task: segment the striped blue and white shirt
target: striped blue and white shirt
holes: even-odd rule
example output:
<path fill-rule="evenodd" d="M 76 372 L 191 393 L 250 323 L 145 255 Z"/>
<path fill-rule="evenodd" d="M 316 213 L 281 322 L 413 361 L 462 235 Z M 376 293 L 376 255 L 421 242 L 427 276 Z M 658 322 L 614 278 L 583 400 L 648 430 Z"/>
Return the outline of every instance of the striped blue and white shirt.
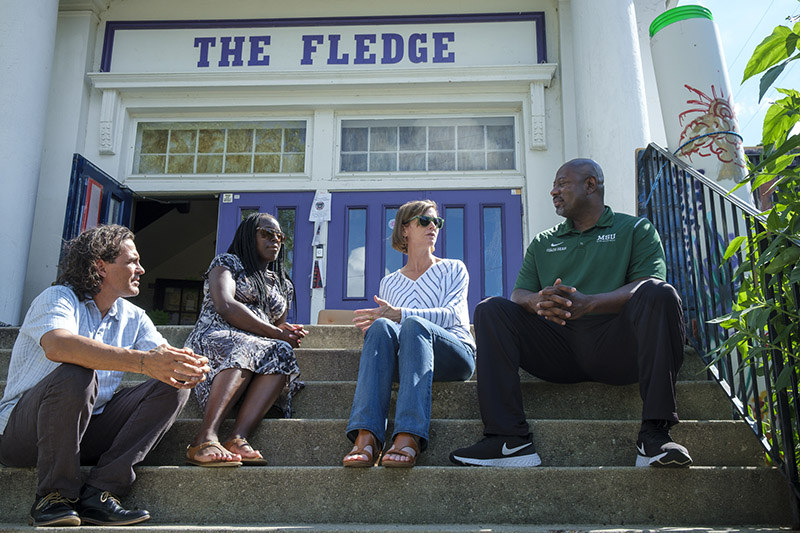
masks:
<path fill-rule="evenodd" d="M 142 309 L 122 298 L 118 298 L 103 318 L 93 299 L 89 298 L 81 302 L 71 288 L 61 285 L 47 287 L 33 302 L 26 315 L 12 350 L 5 393 L 0 401 L 0 435 L 4 431 L 12 410 L 22 395 L 61 364 L 48 359 L 40 345 L 41 337 L 50 330 L 65 329 L 72 333 L 96 340 L 108 345 L 147 351 L 166 342 Z M 122 380 L 123 372 L 119 371 L 97 370 L 99 388 L 93 414 L 101 413 L 105 405 L 111 398 Z"/>
<path fill-rule="evenodd" d="M 475 348 L 475 344 L 469 329 L 469 316 L 467 300 L 469 277 L 465 264 L 461 260 L 443 259 L 433 265 L 416 280 L 411 280 L 398 270 L 384 277 L 380 282 L 379 297 L 394 307 L 401 307 L 402 315 L 401 324 L 408 316 L 419 316 L 447 330 L 467 344 Z"/>

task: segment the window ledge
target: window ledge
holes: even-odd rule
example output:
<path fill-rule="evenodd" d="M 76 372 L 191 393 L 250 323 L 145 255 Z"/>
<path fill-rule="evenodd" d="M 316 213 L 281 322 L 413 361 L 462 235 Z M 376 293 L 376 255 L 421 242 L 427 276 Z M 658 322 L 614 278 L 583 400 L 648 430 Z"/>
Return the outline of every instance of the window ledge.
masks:
<path fill-rule="evenodd" d="M 244 72 L 168 73 L 112 73 L 96 72 L 87 74 L 93 86 L 101 90 L 111 89 L 121 91 L 140 89 L 199 88 L 230 88 L 320 86 L 318 87 L 361 85 L 433 84 L 518 82 L 523 83 L 538 83 L 547 88 L 554 77 L 557 65 L 549 62 L 538 65 L 524 65 L 438 68 L 434 69 L 396 69 L 383 71 L 365 70 L 298 72 L 294 71 Z"/>

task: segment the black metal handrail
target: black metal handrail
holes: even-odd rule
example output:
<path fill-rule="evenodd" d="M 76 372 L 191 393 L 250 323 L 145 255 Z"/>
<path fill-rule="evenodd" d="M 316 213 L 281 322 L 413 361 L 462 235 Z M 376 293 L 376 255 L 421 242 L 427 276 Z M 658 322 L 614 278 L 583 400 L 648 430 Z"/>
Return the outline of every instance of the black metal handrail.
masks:
<path fill-rule="evenodd" d="M 772 325 L 763 330 L 765 341 L 755 346 L 751 341 L 743 341 L 731 352 L 721 357 L 713 355 L 734 333 L 708 321 L 730 312 L 741 284 L 736 268 L 749 271 L 753 283 L 777 306 L 796 312 L 800 294 L 798 283 L 788 284 L 786 272 L 760 274 L 755 268 L 759 254 L 763 253 L 772 241 L 770 235 L 725 261 L 722 256 L 733 238 L 743 235 L 751 245 L 757 233 L 763 231 L 764 221 L 758 211 L 655 144 L 651 144 L 637 156 L 639 215 L 652 221 L 660 233 L 667 258 L 668 280 L 682 296 L 689 341 L 701 355 L 711 376 L 718 382 L 731 400 L 735 415 L 747 422 L 757 436 L 772 463 L 779 468 L 791 485 L 796 498 L 800 498 L 800 484 L 798 480 L 798 428 L 800 413 L 797 369 L 792 369 L 789 386 L 778 390 L 776 383 L 785 365 L 794 365 L 780 350 L 770 349 L 767 342 L 782 342 L 784 347 L 799 346 L 800 336 L 797 325 L 783 324 L 794 329 L 780 337 Z M 758 357 L 747 357 L 748 352 L 757 349 Z"/>

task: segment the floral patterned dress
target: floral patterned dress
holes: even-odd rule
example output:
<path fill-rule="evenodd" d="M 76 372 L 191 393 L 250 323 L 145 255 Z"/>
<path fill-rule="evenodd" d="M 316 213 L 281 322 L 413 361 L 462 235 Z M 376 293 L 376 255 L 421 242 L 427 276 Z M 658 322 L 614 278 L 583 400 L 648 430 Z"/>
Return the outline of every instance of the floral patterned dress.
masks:
<path fill-rule="evenodd" d="M 291 397 L 305 385 L 298 380 L 299 370 L 293 348 L 285 341 L 264 337 L 233 327 L 216 312 L 209 290 L 208 275 L 213 268 L 220 266 L 230 271 L 236 284 L 235 299 L 245 305 L 260 318 L 274 324 L 282 317 L 288 306 L 287 299 L 278 286 L 278 279 L 272 272 L 268 272 L 268 279 L 273 281 L 265 301 L 260 300 L 255 284 L 248 278 L 241 260 L 234 254 L 220 254 L 214 258 L 205 274 L 204 297 L 198 321 L 186 341 L 185 346 L 208 358 L 211 369 L 205 381 L 193 388 L 197 399 L 204 412 L 214 377 L 222 370 L 230 368 L 244 368 L 259 374 L 282 374 L 290 376 L 290 382 L 275 404 L 287 419 L 291 416 Z"/>

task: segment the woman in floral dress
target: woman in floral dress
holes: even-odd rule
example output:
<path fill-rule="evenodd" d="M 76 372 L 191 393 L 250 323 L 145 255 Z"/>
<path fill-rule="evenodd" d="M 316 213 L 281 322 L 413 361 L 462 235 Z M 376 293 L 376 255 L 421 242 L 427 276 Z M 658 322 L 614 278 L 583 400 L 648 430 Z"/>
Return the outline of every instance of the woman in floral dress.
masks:
<path fill-rule="evenodd" d="M 288 418 L 291 414 L 291 395 L 303 385 L 295 380 L 299 373 L 294 350 L 308 332 L 302 326 L 286 323 L 289 304 L 293 296 L 293 287 L 284 270 L 283 234 L 277 220 L 269 214 L 257 213 L 249 216 L 239 225 L 227 253 L 216 256 L 205 274 L 204 298 L 199 319 L 184 345 L 208 358 L 211 370 L 206 381 L 195 387 L 195 394 L 204 412 L 203 424 L 186 452 L 187 462 L 198 466 L 219 467 L 268 464 L 261 453 L 250 446 L 246 438 L 285 391 L 285 397 L 280 406 Z M 226 441 L 220 443 L 219 432 L 221 424 L 234 405 L 242 400 L 232 429 Z"/>

